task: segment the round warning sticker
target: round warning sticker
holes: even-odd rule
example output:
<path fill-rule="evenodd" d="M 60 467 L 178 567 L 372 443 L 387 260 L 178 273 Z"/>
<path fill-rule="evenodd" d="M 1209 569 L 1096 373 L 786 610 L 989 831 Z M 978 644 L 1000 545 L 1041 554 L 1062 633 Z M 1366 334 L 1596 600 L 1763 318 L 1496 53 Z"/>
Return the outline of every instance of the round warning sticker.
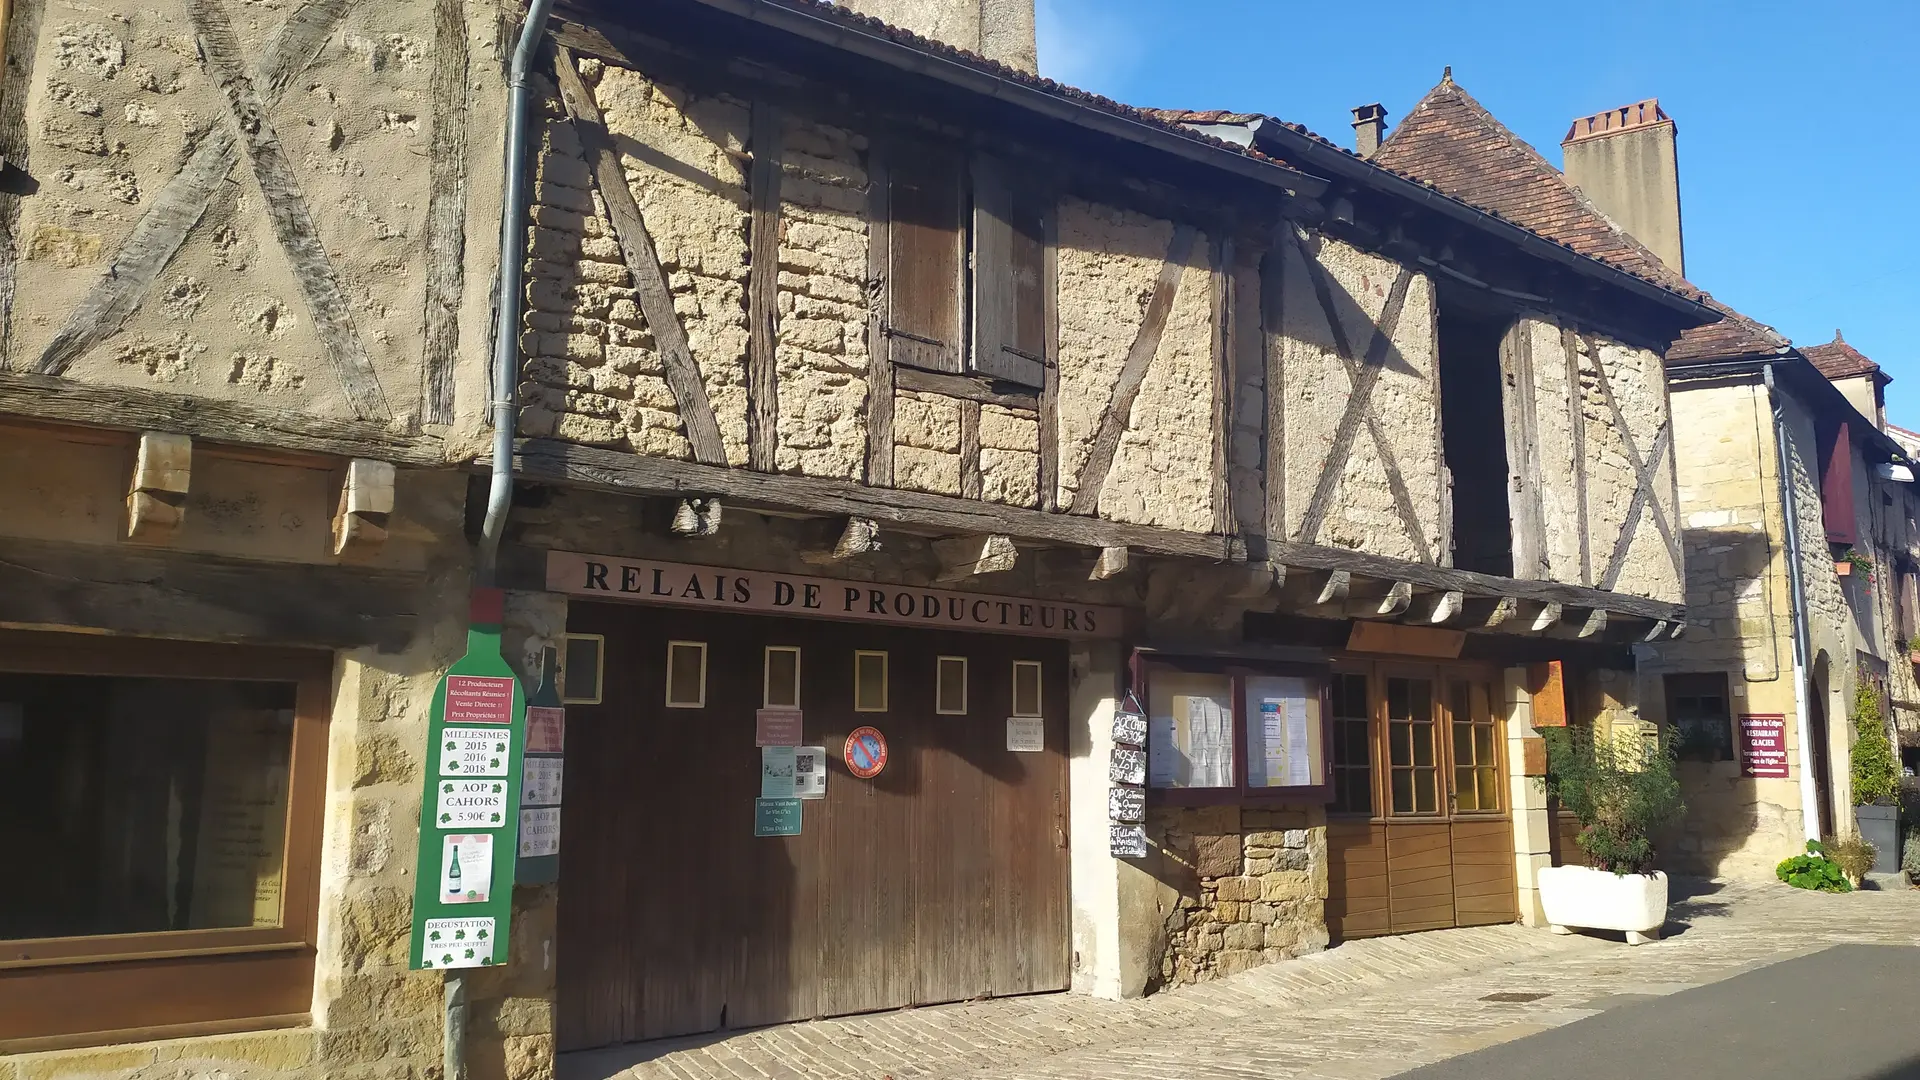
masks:
<path fill-rule="evenodd" d="M 848 770 L 858 778 L 871 778 L 878 775 L 885 767 L 888 757 L 887 743 L 881 731 L 869 726 L 863 726 L 853 731 L 846 740 L 844 755 Z"/>

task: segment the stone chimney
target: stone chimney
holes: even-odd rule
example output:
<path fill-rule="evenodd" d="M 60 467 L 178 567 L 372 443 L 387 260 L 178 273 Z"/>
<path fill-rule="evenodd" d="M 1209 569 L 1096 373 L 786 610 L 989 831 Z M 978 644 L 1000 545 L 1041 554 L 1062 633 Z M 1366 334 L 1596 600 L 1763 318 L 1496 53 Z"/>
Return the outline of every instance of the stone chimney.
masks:
<path fill-rule="evenodd" d="M 1387 127 L 1387 113 L 1379 102 L 1352 108 L 1356 148 L 1359 155 L 1364 158 L 1371 158 L 1384 140 Z"/>
<path fill-rule="evenodd" d="M 836 0 L 840 6 L 937 41 L 985 57 L 1030 74 L 1038 74 L 1035 23 L 1035 0 Z"/>
<path fill-rule="evenodd" d="M 1676 126 L 1652 98 L 1640 102 L 1575 120 L 1562 143 L 1565 176 L 1619 226 L 1655 254 L 1675 273 L 1685 275 L 1677 165 Z"/>

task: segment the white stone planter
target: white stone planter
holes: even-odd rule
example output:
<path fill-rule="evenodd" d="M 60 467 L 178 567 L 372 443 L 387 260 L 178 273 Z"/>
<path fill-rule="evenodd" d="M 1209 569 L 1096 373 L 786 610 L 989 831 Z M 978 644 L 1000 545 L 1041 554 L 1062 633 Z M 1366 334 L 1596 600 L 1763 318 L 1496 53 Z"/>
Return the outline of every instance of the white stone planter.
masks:
<path fill-rule="evenodd" d="M 1584 867 L 1566 866 L 1540 869 L 1537 880 L 1541 904 L 1553 933 L 1569 934 L 1572 927 L 1625 931 L 1629 944 L 1636 945 L 1659 938 L 1668 906 L 1669 882 L 1665 873 L 1616 875 L 1611 872 Z"/>

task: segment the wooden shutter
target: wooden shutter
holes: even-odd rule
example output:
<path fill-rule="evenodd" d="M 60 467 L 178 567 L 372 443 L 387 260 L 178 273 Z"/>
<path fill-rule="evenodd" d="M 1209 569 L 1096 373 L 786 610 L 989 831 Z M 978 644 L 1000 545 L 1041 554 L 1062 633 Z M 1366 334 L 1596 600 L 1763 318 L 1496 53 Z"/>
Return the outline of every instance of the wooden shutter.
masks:
<path fill-rule="evenodd" d="M 957 161 L 936 153 L 896 157 L 891 165 L 889 249 L 890 287 L 885 330 L 893 363 L 930 370 L 952 372 L 962 371 L 964 282 L 963 174 Z"/>
<path fill-rule="evenodd" d="M 1852 456 L 1849 425 L 1844 419 L 1820 428 L 1818 440 L 1822 511 L 1826 538 L 1830 543 L 1851 544 L 1857 540 L 1853 486 Z"/>
<path fill-rule="evenodd" d="M 1008 179 L 1006 165 L 990 157 L 980 157 L 973 165 L 974 211 L 973 236 L 974 297 L 972 367 L 981 374 L 1037 389 L 1043 385 L 1046 348 L 1042 289 L 1045 251 L 1044 210 L 1037 199 L 1015 189 Z"/>

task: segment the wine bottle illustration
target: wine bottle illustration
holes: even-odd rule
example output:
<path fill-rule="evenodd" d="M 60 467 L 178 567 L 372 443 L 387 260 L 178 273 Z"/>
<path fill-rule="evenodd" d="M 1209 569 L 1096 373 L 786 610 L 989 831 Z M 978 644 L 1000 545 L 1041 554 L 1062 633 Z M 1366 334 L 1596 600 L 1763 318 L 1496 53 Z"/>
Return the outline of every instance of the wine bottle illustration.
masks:
<path fill-rule="evenodd" d="M 452 852 L 445 876 L 446 893 L 450 896 L 456 896 L 462 892 L 461 879 L 461 873 L 458 844 L 453 844 L 451 848 Z"/>

